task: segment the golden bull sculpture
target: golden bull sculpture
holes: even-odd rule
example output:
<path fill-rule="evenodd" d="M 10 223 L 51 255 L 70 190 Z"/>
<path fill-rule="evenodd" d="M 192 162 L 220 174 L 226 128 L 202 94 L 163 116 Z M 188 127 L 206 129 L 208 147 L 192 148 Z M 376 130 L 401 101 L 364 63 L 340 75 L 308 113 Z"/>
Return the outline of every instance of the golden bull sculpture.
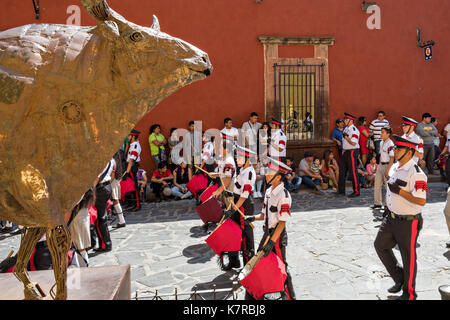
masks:
<path fill-rule="evenodd" d="M 64 219 L 64 214 L 72 210 L 91 186 L 92 182 L 122 143 L 123 139 L 140 119 L 163 99 L 178 89 L 194 81 L 203 79 L 211 74 L 212 67 L 207 54 L 190 44 L 161 32 L 158 20 L 154 15 L 152 27 L 144 27 L 131 23 L 110 8 L 105 0 L 81 0 L 85 10 L 99 22 L 96 27 L 84 27 L 49 24 L 37 24 L 27 25 L 0 32 L 0 218 L 26 227 L 17 257 L 15 276 L 23 282 L 25 299 L 38 299 L 42 297 L 35 284 L 30 282 L 26 270 L 27 263 L 38 240 L 45 234 L 52 255 L 56 286 L 55 299 L 67 299 L 66 281 L 67 253 L 71 241 Z"/>

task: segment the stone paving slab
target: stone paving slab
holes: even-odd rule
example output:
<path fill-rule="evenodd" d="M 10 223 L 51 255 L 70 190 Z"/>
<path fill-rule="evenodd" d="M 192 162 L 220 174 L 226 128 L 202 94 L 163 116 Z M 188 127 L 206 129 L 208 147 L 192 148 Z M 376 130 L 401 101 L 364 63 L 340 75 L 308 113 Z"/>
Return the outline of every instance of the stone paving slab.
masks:
<path fill-rule="evenodd" d="M 288 223 L 288 244 L 287 257 L 298 299 L 391 299 L 386 290 L 393 283 L 376 255 L 373 244 L 380 223 L 373 220 L 372 212 L 368 207 L 373 204 L 373 189 L 363 189 L 361 197 L 357 199 L 336 196 L 327 190 L 322 196 L 305 191 L 292 195 L 292 218 Z M 195 212 L 195 200 L 187 200 L 158 203 L 145 203 L 141 211 L 134 213 L 126 213 L 127 227 L 110 231 L 114 247 L 111 252 L 90 256 L 90 266 L 131 264 L 132 295 L 146 290 L 163 294 L 173 294 L 176 287 L 178 293 L 211 288 L 230 287 L 237 273 L 231 271 L 226 273 L 218 268 L 215 255 L 205 242 L 207 235 L 201 228 L 202 223 Z M 441 299 L 437 289 L 440 285 L 450 283 L 450 250 L 445 249 L 445 243 L 449 238 L 443 212 L 447 189 L 444 183 L 431 183 L 428 202 L 423 211 L 424 225 L 418 240 L 418 264 L 417 287 L 419 299 Z M 20 236 L 0 235 L 0 258 L 6 257 L 11 249 L 17 250 L 20 242 Z M 255 247 L 262 236 L 262 222 L 255 222 Z M 238 291 L 238 297 L 242 299 L 244 293 L 241 287 Z M 398 250 L 394 250 L 396 256 L 401 261 Z M 258 200 L 255 208 L 261 208 Z"/>

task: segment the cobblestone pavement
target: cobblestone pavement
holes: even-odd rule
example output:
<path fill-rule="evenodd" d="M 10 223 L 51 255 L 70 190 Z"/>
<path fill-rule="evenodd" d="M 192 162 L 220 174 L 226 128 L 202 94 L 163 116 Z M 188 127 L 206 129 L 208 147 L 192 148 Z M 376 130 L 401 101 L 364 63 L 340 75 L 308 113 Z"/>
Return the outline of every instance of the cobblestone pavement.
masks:
<path fill-rule="evenodd" d="M 368 208 L 373 202 L 373 189 L 363 190 L 361 197 L 354 199 L 335 196 L 327 191 L 321 196 L 304 191 L 293 195 L 292 218 L 287 225 L 289 241 L 287 257 L 298 299 L 390 299 L 386 291 L 393 283 L 376 255 L 373 244 L 380 223 L 373 220 L 372 211 Z M 225 273 L 218 268 L 215 255 L 205 242 L 207 235 L 201 228 L 202 224 L 196 213 L 194 200 L 158 203 L 146 203 L 140 212 L 126 214 L 127 227 L 112 231 L 113 251 L 95 256 L 92 252 L 90 259 L 90 266 L 131 264 L 132 295 L 139 289 L 139 296 L 144 297 L 142 290 L 157 291 L 161 294 L 172 294 L 177 287 L 178 293 L 212 288 L 215 282 L 218 288 L 231 286 L 231 281 L 237 274 L 232 271 Z M 427 205 L 423 212 L 424 226 L 419 236 L 417 289 L 419 299 L 441 299 L 437 289 L 441 284 L 450 284 L 450 250 L 445 249 L 445 243 L 449 238 L 443 213 L 446 195 L 446 184 L 432 182 Z M 21 236 L 0 236 L 0 257 L 5 257 L 11 249 L 17 250 Z M 262 233 L 262 222 L 255 222 L 255 246 L 259 243 Z M 238 291 L 238 297 L 243 299 L 243 291 L 241 287 Z M 400 262 L 399 250 L 394 250 Z M 261 208 L 258 201 L 256 208 Z M 224 294 L 217 297 L 224 298 Z"/>

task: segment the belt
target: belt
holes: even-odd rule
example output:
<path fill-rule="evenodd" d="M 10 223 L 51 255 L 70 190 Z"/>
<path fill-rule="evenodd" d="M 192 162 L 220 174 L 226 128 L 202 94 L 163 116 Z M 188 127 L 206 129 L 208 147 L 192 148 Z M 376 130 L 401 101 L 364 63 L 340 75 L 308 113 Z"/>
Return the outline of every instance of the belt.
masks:
<path fill-rule="evenodd" d="M 390 163 L 388 162 L 381 162 L 381 165 L 388 165 Z"/>
<path fill-rule="evenodd" d="M 98 183 L 97 186 L 97 188 L 101 188 L 110 184 L 112 182 L 108 181 L 103 183 Z"/>
<path fill-rule="evenodd" d="M 391 218 L 401 220 L 405 220 L 410 221 L 421 218 L 421 213 L 414 215 L 398 215 L 392 212 L 390 212 L 390 214 Z"/>

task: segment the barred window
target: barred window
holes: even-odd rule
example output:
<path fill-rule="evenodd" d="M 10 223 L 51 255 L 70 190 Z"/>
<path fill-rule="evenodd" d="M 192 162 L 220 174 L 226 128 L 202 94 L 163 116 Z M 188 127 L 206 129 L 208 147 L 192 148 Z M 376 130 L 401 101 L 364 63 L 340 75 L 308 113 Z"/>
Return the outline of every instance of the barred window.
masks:
<path fill-rule="evenodd" d="M 277 115 L 283 123 L 283 129 L 289 141 L 311 140 L 321 138 L 316 136 L 315 123 L 316 117 L 321 114 L 324 107 L 324 64 L 316 65 L 282 65 L 274 64 L 275 110 Z"/>

